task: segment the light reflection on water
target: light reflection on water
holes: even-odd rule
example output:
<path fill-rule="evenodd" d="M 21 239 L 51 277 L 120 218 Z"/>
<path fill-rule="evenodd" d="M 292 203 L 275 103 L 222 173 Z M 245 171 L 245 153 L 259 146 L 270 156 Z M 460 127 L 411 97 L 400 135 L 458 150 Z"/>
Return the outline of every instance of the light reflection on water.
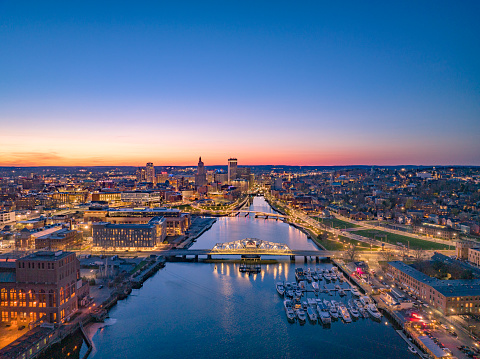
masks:
<path fill-rule="evenodd" d="M 274 289 L 277 281 L 294 281 L 294 265 L 286 257 L 278 263 L 262 265 L 261 275 L 240 273 L 238 263 L 170 263 L 145 283 L 142 289 L 133 291 L 135 295 L 119 302 L 109 315 L 118 322 L 97 333 L 93 339 L 96 349 L 91 358 L 97 358 L 193 357 L 205 358 L 220 357 L 235 357 L 298 358 L 309 357 L 365 359 L 376 358 L 415 358 L 407 349 L 406 345 L 390 326 L 365 319 L 349 324 L 335 322 L 329 330 L 309 323 L 303 326 L 288 323 L 283 308 L 283 300 Z M 285 243 L 293 249 L 315 249 L 315 245 L 300 231 L 279 221 L 239 217 L 220 218 L 210 230 L 200 237 L 192 248 L 212 248 L 215 243 L 253 237 L 275 242 Z M 263 198 L 256 198 L 251 208 L 265 212 L 270 210 Z M 331 266 L 327 264 L 309 263 L 310 268 Z M 321 294 L 329 300 L 340 298 Z"/>

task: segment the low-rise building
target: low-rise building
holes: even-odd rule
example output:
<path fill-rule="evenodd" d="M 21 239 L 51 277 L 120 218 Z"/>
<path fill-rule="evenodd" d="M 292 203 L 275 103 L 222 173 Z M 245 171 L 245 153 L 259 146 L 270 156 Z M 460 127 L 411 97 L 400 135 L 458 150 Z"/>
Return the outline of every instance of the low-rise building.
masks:
<path fill-rule="evenodd" d="M 387 274 L 400 286 L 413 293 L 422 300 L 431 305 L 445 315 L 453 315 L 473 313 L 477 314 L 480 313 L 480 280 L 476 279 L 470 280 L 441 280 L 431 277 L 400 261 L 388 262 Z"/>
<path fill-rule="evenodd" d="M 413 226 L 413 233 L 425 235 L 425 236 L 439 238 L 447 240 L 454 240 L 458 238 L 458 232 L 446 226 L 428 223 L 424 223 L 420 225 Z"/>
<path fill-rule="evenodd" d="M 15 212 L 13 211 L 8 212 L 6 211 L 1 211 L 0 214 L 0 224 L 4 224 L 14 222 L 16 218 L 15 216 Z"/>

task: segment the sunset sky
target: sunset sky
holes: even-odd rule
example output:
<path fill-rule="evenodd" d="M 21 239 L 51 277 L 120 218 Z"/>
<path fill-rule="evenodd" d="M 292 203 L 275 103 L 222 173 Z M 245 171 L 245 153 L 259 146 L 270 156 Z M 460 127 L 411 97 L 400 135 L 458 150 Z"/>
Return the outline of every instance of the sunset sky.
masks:
<path fill-rule="evenodd" d="M 0 1 L 0 166 L 81 165 L 144 165 L 148 160 L 157 165 L 192 165 L 201 155 L 206 165 L 226 164 L 227 158 L 236 156 L 241 164 L 340 165 L 367 164 L 480 165 L 480 1 L 364 2 L 329 2 L 179 1 L 159 2 L 83 1 L 6 1 Z"/>

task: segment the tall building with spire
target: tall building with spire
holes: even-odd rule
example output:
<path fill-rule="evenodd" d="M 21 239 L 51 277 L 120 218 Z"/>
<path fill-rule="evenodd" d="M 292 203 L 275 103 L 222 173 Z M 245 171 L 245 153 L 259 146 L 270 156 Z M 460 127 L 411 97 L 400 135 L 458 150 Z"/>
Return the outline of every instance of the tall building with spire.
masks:
<path fill-rule="evenodd" d="M 197 168 L 197 173 L 195 176 L 195 185 L 198 187 L 205 186 L 207 183 L 206 172 L 204 164 L 201 159 L 201 157 L 199 157 L 199 160 Z"/>
<path fill-rule="evenodd" d="M 229 158 L 228 161 L 228 184 L 231 184 L 231 181 L 237 178 L 237 159 L 235 158 Z"/>

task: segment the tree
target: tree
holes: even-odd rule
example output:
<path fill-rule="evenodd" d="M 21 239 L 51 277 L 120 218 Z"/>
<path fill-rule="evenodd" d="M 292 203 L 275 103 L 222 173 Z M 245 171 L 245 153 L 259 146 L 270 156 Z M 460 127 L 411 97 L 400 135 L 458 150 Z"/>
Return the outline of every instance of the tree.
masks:
<path fill-rule="evenodd" d="M 421 261 L 426 257 L 426 253 L 425 250 L 418 248 L 414 249 L 413 250 L 413 255 L 415 259 L 415 261 Z"/>
<path fill-rule="evenodd" d="M 414 199 L 408 198 L 405 204 L 405 208 L 408 209 L 412 208 L 414 203 L 413 200 Z"/>
<path fill-rule="evenodd" d="M 357 246 L 353 245 L 355 244 L 350 244 L 345 251 L 345 255 L 347 260 L 350 262 L 354 262 L 358 254 Z"/>
<path fill-rule="evenodd" d="M 317 237 L 319 240 L 324 241 L 328 239 L 328 233 L 326 231 L 322 231 L 324 232 L 320 233 Z"/>

